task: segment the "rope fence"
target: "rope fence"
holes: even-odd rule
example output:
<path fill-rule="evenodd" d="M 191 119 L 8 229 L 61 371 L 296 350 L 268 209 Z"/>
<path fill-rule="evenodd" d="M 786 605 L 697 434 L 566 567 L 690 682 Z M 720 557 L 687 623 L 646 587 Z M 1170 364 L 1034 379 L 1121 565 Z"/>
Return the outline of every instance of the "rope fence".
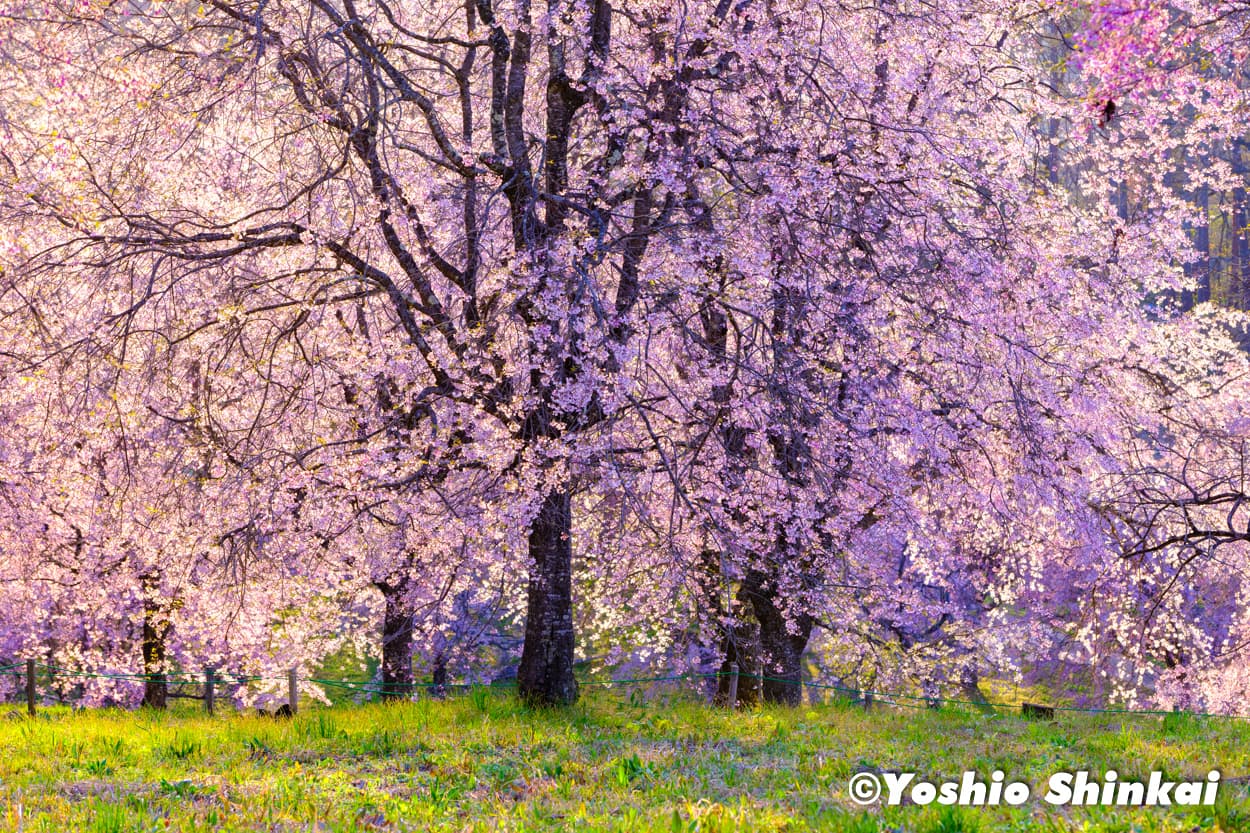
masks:
<path fill-rule="evenodd" d="M 0 676 L 24 677 L 28 715 L 35 716 L 38 699 L 37 680 L 40 672 L 50 678 L 106 679 L 133 682 L 203 686 L 204 694 L 166 693 L 167 697 L 203 700 L 208 714 L 215 712 L 216 688 L 220 685 L 239 687 L 259 682 L 286 681 L 288 701 L 277 713 L 288 717 L 298 712 L 299 683 L 372 695 L 401 695 L 406 693 L 429 692 L 439 697 L 449 691 L 509 687 L 515 686 L 515 680 L 487 684 L 426 682 L 386 682 L 300 677 L 296 668 L 275 676 L 224 673 L 208 667 L 201 676 L 179 671 L 153 674 L 88 672 L 29 660 L 24 663 L 0 664 Z M 867 709 L 879 704 L 912 709 L 935 709 L 947 705 L 971 706 L 983 711 L 1015 710 L 1016 704 L 983 700 L 973 700 L 883 691 L 740 672 L 736 665 L 730 664 L 730 671 L 699 673 L 695 672 L 636 678 L 579 679 L 579 685 L 607 687 L 690 681 L 727 680 L 725 702 L 737 708 L 739 682 L 743 680 L 775 683 L 842 694 Z M 1054 720 L 1057 712 L 1149 716 L 1182 715 L 1190 717 L 1250 720 L 1250 715 L 1186 711 L 1175 707 L 1171 710 L 1112 708 L 1033 704 L 1019 703 L 1020 713 L 1027 718 Z"/>

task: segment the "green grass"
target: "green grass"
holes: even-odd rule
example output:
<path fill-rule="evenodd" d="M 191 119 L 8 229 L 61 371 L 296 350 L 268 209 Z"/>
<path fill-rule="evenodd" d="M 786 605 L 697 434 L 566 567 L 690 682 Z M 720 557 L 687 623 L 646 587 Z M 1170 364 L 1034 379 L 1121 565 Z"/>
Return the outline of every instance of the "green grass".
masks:
<path fill-rule="evenodd" d="M 532 710 L 500 692 L 484 692 L 447 701 L 310 708 L 290 722 L 246 715 L 207 718 L 188 709 L 174 713 L 46 710 L 36 719 L 0 719 L 0 830 L 129 833 L 133 831 L 540 831 L 845 831 L 849 833 L 961 833 L 1007 831 L 1135 833 L 1250 830 L 1250 798 L 1243 783 L 1224 783 L 1215 808 L 1052 808 L 1039 800 L 1048 776 L 1059 769 L 1119 770 L 1122 778 L 1142 777 L 1155 768 L 1175 777 L 1201 777 L 1216 767 L 1228 778 L 1250 774 L 1250 725 L 1237 721 L 1065 714 L 1054 725 L 960 711 L 861 710 L 835 705 L 729 713 L 678 696 L 649 701 L 594 692 L 575 708 L 561 711 Z M 1021 808 L 857 807 L 846 794 L 847 778 L 859 770 L 915 771 L 930 781 L 955 779 L 967 768 L 987 776 L 995 769 L 1032 784 L 1035 798 Z"/>

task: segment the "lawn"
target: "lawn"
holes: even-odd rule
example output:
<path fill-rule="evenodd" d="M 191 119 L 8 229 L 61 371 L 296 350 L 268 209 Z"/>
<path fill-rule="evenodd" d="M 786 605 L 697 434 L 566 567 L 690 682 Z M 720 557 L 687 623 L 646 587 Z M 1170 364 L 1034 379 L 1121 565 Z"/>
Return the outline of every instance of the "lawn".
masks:
<path fill-rule="evenodd" d="M 1250 725 L 1232 720 L 1062 713 L 1055 724 L 953 710 L 860 709 L 844 704 L 730 713 L 677 694 L 640 698 L 596 691 L 565 711 L 532 711 L 503 692 L 480 690 L 445 701 L 306 708 L 292 721 L 245 715 L 206 717 L 185 706 L 175 713 L 45 710 L 33 721 L 13 712 L 0 722 L 0 829 L 27 831 L 389 831 L 598 830 L 631 831 L 823 831 L 947 833 L 958 831 L 1250 831 L 1250 798 L 1240 777 L 1250 772 Z M 1216 806 L 1191 808 L 1053 808 L 1039 799 L 1054 771 L 1117 769 L 1123 778 L 1142 778 L 1156 768 L 1175 778 L 1203 778 L 1212 767 L 1225 773 Z M 1021 807 L 969 808 L 903 806 L 863 809 L 849 800 L 846 781 L 857 771 L 914 771 L 931 782 L 957 778 L 967 769 L 987 777 L 996 769 L 1033 785 L 1034 798 Z"/>

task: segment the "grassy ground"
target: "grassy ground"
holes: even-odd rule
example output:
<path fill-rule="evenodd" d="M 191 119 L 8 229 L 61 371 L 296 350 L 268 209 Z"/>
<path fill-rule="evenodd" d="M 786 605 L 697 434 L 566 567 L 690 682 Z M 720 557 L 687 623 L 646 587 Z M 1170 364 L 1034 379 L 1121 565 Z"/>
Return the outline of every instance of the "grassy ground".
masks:
<path fill-rule="evenodd" d="M 1228 778 L 1250 774 L 1250 726 L 1236 721 L 1063 714 L 1055 724 L 1030 723 L 1014 716 L 986 717 L 973 712 L 881 710 L 870 713 L 839 705 L 729 713 L 676 697 L 639 702 L 599 692 L 567 711 L 531 711 L 505 695 L 483 691 L 447 701 L 307 709 L 291 722 L 246 715 L 209 719 L 195 713 L 45 712 L 33 721 L 12 714 L 0 723 L 0 829 L 27 831 L 408 831 L 579 830 L 648 831 L 851 831 L 855 833 L 956 833 L 960 831 L 1250 831 L 1250 800 L 1244 783 L 1224 783 L 1215 808 L 1053 808 L 1039 800 L 1051 772 L 1081 768 L 1143 778 L 1155 768 L 1173 777 L 1201 777 L 1216 767 Z M 857 807 L 846 794 L 849 775 L 862 770 L 915 771 L 928 780 L 956 779 L 967 768 L 988 776 L 996 768 L 1033 785 L 1034 798 L 1021 808 Z"/>

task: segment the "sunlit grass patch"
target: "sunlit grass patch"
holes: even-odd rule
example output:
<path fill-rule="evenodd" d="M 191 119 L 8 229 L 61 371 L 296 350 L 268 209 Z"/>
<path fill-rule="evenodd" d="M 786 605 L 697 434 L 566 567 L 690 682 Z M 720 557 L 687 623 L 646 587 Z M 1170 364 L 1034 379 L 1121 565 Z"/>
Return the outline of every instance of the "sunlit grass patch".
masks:
<path fill-rule="evenodd" d="M 28 831 L 287 830 L 345 831 L 578 830 L 643 831 L 828 831 L 858 833 L 987 833 L 991 831 L 1238 831 L 1250 828 L 1250 804 L 1243 783 L 1225 783 L 1217 806 L 1192 809 L 1049 808 L 1039 800 L 1046 780 L 1054 771 L 1081 768 L 1143 776 L 1156 768 L 1181 779 L 1219 767 L 1229 778 L 1250 773 L 1250 728 L 1238 722 L 1192 718 L 1064 714 L 1055 724 L 954 709 L 861 711 L 836 704 L 728 713 L 681 695 L 649 704 L 599 692 L 568 710 L 532 709 L 501 692 L 483 691 L 449 700 L 307 708 L 290 721 L 245 714 L 208 717 L 184 707 L 172 713 L 47 710 L 36 720 L 0 721 L 0 829 Z M 1021 808 L 857 807 L 845 793 L 854 772 L 913 771 L 930 780 L 956 778 L 966 769 L 987 775 L 996 768 L 1033 785 L 1035 798 Z"/>

